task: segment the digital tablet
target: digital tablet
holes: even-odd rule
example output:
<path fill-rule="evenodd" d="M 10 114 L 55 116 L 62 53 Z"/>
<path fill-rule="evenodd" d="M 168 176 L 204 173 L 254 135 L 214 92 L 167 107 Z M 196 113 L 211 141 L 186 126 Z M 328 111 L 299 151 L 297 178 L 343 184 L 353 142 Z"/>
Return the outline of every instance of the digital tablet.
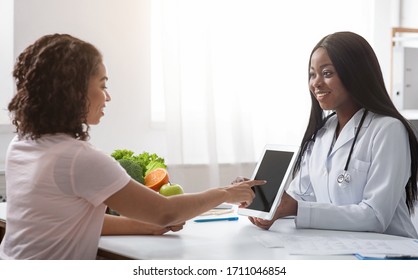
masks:
<path fill-rule="evenodd" d="M 247 208 L 238 208 L 238 214 L 260 218 L 268 220 L 272 219 L 275 213 L 277 206 L 280 202 L 283 193 L 292 179 L 292 172 L 299 150 L 299 146 L 270 145 L 266 145 L 264 148 L 260 159 L 256 166 L 251 179 L 266 180 L 266 184 L 259 186 L 254 186 L 255 197 L 252 203 Z"/>

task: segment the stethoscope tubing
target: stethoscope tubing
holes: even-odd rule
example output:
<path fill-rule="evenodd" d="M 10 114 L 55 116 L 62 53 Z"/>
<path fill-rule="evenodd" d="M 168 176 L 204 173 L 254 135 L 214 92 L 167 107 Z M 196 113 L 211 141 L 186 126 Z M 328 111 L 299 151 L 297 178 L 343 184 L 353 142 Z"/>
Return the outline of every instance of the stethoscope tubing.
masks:
<path fill-rule="evenodd" d="M 351 177 L 349 173 L 348 172 L 348 168 L 354 148 L 355 144 L 356 144 L 359 133 L 368 112 L 368 110 L 365 110 L 360 121 L 359 125 L 354 137 L 352 145 L 351 145 L 349 153 L 346 162 L 343 172 L 337 176 L 337 182 L 340 187 L 343 187 L 344 182 L 348 183 L 351 181 Z M 306 190 L 302 193 L 301 187 L 299 181 L 299 191 L 302 196 L 308 195 L 308 192 L 311 187 L 311 183 Z M 301 180 L 301 174 L 302 170 L 299 170 L 299 180 Z M 328 117 L 328 118 L 335 114 L 335 112 L 329 116 Z M 315 134 L 312 138 L 313 139 L 315 138 Z"/>
<path fill-rule="evenodd" d="M 359 125 L 354 137 L 353 142 L 350 149 L 346 163 L 343 171 L 344 172 L 337 176 L 337 182 L 341 187 L 343 182 L 349 183 L 351 181 L 351 177 L 348 172 L 348 168 L 351 158 L 353 151 L 355 145 L 361 128 L 364 122 L 366 116 L 368 112 L 369 111 L 365 110 L 360 121 Z"/>

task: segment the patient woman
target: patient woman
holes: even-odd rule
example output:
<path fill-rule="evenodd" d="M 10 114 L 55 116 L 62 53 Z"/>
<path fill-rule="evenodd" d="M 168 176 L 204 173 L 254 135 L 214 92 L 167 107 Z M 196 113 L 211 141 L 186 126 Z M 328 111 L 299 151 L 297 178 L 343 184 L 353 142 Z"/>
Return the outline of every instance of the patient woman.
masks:
<path fill-rule="evenodd" d="M 314 48 L 311 54 L 309 64 L 309 89 L 312 102 L 310 120 L 301 144 L 301 149 L 294 173 L 295 177 L 277 209 L 274 219 L 270 221 L 254 218 L 249 219 L 260 228 L 268 229 L 276 219 L 294 214 L 296 226 L 300 228 L 309 228 L 354 231 L 368 231 L 415 238 L 418 236 L 410 218 L 417 200 L 417 140 L 410 125 L 395 108 L 386 90 L 381 70 L 376 56 L 372 48 L 364 38 L 352 32 L 339 32 L 323 37 Z"/>
<path fill-rule="evenodd" d="M 104 115 L 105 104 L 111 99 L 106 87 L 108 78 L 101 54 L 93 45 L 68 35 L 53 34 L 42 37 L 29 47 L 19 56 L 13 72 L 17 87 L 17 93 L 8 106 L 17 134 L 9 146 L 6 161 L 7 229 L 0 247 L 0 259 L 95 259 L 101 234 L 162 234 L 170 230 L 181 230 L 185 221 L 224 202 L 246 205 L 251 203 L 254 195 L 250 187 L 256 184 L 263 184 L 263 181 L 251 181 L 208 190 L 203 192 L 169 197 L 165 197 L 133 180 L 115 160 L 89 144 L 89 126 L 98 124 Z M 120 213 L 122 217 L 104 215 L 107 206 Z"/>

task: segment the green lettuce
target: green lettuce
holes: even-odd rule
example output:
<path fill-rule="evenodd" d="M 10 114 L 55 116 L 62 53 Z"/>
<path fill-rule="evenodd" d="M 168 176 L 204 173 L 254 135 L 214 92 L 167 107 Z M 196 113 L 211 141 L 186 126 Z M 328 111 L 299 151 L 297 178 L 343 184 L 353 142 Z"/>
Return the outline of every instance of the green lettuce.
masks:
<path fill-rule="evenodd" d="M 127 149 L 117 149 L 110 155 L 118 161 L 122 159 L 134 162 L 135 164 L 140 166 L 141 170 L 142 178 L 143 183 L 143 179 L 148 173 L 157 168 L 162 168 L 166 169 L 167 167 L 165 163 L 165 159 L 159 156 L 155 153 L 144 152 L 140 154 L 136 154 L 132 151 Z M 136 174 L 140 171 L 135 171 Z"/>

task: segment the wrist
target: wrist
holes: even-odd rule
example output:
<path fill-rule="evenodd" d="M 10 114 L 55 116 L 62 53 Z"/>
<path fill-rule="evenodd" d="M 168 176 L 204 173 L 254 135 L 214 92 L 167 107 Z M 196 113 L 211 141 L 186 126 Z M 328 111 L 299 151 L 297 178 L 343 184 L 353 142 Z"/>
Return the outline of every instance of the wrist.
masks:
<path fill-rule="evenodd" d="M 220 203 L 234 203 L 230 200 L 232 200 L 231 195 L 231 193 L 229 191 L 229 186 L 225 186 L 217 189 L 221 192 L 220 193 L 222 200 Z"/>

